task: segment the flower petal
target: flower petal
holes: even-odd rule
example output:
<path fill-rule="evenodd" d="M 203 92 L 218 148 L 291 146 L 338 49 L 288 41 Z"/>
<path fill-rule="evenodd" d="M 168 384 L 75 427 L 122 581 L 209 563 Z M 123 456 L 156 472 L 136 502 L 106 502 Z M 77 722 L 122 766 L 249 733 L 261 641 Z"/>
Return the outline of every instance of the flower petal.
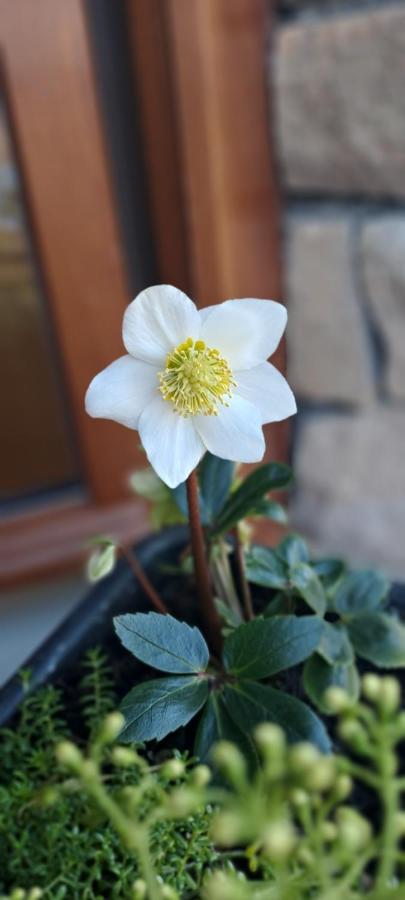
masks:
<path fill-rule="evenodd" d="M 294 395 L 283 375 L 270 363 L 266 362 L 249 370 L 233 373 L 237 384 L 236 393 L 257 407 L 261 415 L 262 424 L 275 421 L 280 421 L 296 413 L 297 409 Z"/>
<path fill-rule="evenodd" d="M 200 319 L 195 305 L 183 292 L 169 285 L 158 285 L 142 291 L 127 307 L 123 322 L 123 340 L 128 353 L 137 358 L 160 367 L 164 364 L 168 353 L 189 337 L 198 338 L 200 329 Z"/>
<path fill-rule="evenodd" d="M 111 419 L 127 427 L 136 429 L 141 412 L 157 393 L 159 385 L 157 368 L 127 355 L 117 359 L 93 378 L 86 393 L 85 402 L 86 411 L 90 416 Z"/>
<path fill-rule="evenodd" d="M 139 431 L 140 437 L 150 463 L 160 477 L 170 488 L 174 488 L 186 480 L 191 471 L 196 467 L 204 452 L 205 448 L 194 426 L 194 418 L 185 418 L 174 412 L 171 404 L 159 396 L 144 409 L 139 421 Z"/>
<path fill-rule="evenodd" d="M 234 371 L 249 369 L 265 361 L 277 348 L 287 322 L 287 312 L 284 306 L 272 300 L 248 299 L 230 300 L 210 308 L 211 313 L 203 313 L 200 337 L 208 346 L 217 348 Z"/>
<path fill-rule="evenodd" d="M 262 459 L 265 449 L 265 444 L 259 411 L 249 402 L 236 394 L 232 398 L 228 407 L 222 406 L 218 409 L 218 415 L 198 416 L 194 418 L 195 426 L 207 449 L 213 454 L 224 459 L 243 462 L 256 462 Z"/>

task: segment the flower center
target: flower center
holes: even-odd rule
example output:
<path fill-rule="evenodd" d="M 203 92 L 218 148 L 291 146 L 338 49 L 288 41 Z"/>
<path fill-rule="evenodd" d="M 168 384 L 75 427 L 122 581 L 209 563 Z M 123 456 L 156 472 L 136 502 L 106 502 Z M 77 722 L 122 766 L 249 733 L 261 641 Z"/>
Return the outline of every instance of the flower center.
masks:
<path fill-rule="evenodd" d="M 166 368 L 158 375 L 160 384 L 159 388 L 164 399 L 172 402 L 176 412 L 186 417 L 198 414 L 211 415 L 218 415 L 218 404 L 228 405 L 227 401 L 231 396 L 232 386 L 236 386 L 230 367 L 216 349 L 208 348 L 203 341 L 189 338 L 168 355 L 166 362 Z"/>

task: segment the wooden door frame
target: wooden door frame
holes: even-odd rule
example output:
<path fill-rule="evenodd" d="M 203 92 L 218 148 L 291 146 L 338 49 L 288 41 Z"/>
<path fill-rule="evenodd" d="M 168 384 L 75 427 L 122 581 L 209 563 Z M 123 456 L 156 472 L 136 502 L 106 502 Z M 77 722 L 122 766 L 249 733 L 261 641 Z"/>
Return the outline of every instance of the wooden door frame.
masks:
<path fill-rule="evenodd" d="M 67 509 L 65 504 L 30 517 L 17 517 L 0 527 L 0 580 L 10 581 L 69 565 L 80 556 L 84 538 L 92 531 L 113 529 L 123 539 L 133 538 L 146 531 L 144 508 L 125 499 L 127 490 L 123 474 L 136 465 L 134 434 L 110 423 L 85 419 L 83 407 L 84 390 L 93 374 L 122 352 L 120 332 L 122 314 L 128 299 L 125 270 L 95 88 L 85 16 L 85 0 L 68 0 L 72 12 L 68 30 L 62 16 L 66 0 L 12 0 L 0 0 L 0 14 L 6 21 L 4 59 L 17 136 L 22 152 L 23 172 L 43 269 L 47 277 L 53 316 L 61 339 L 72 415 L 78 432 L 85 480 L 90 496 Z M 162 281 L 175 283 L 204 305 L 239 296 L 281 297 L 280 207 L 272 148 L 266 63 L 274 9 L 274 0 L 124 0 L 141 113 L 152 216 Z M 287 458 L 287 430 L 284 422 L 268 427 L 270 455 L 278 460 Z M 86 212 L 86 226 L 80 229 L 73 199 L 80 195 Z M 57 160 L 51 154 L 56 126 L 63 149 Z M 283 345 L 274 360 L 284 369 Z M 30 66 L 37 77 L 27 78 Z M 103 529 L 97 527 L 102 511 Z"/>
<path fill-rule="evenodd" d="M 17 147 L 23 186 L 51 317 L 58 344 L 67 398 L 81 462 L 83 482 L 83 495 L 75 500 L 37 507 L 5 517 L 0 526 L 0 582 L 6 584 L 71 566 L 83 555 L 83 542 L 89 534 L 113 527 L 119 538 L 132 538 L 146 531 L 144 507 L 129 500 L 127 475 L 140 461 L 135 434 L 114 424 L 86 417 L 83 397 L 93 375 L 124 352 L 121 337 L 122 316 L 129 298 L 126 271 L 97 96 L 84 0 L 12 0 L 0 0 L 1 43 L 0 50 L 14 138 Z M 122 524 L 115 511 L 130 507 L 132 520 L 122 512 Z"/>

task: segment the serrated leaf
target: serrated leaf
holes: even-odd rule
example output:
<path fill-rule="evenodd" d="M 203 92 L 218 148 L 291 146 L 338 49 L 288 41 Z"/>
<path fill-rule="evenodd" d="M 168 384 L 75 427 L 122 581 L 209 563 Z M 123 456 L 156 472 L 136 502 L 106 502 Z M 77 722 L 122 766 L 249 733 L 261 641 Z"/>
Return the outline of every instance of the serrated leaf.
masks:
<path fill-rule="evenodd" d="M 344 625 L 337 623 L 331 623 L 324 620 L 320 643 L 317 649 L 317 653 L 324 658 L 325 661 L 331 665 L 338 664 L 347 665 L 354 660 L 354 651 L 347 630 Z"/>
<path fill-rule="evenodd" d="M 305 563 L 309 561 L 309 553 L 307 545 L 303 538 L 299 535 L 291 534 L 286 537 L 278 546 L 276 550 L 278 556 L 287 563 L 288 567 L 291 568 L 295 566 L 299 563 Z"/>
<path fill-rule="evenodd" d="M 225 706 L 220 692 L 214 691 L 210 694 L 199 723 L 195 740 L 194 752 L 201 762 L 205 762 L 209 759 L 212 746 L 220 740 L 227 740 L 238 745 L 242 752 L 251 770 L 257 767 L 259 761 L 257 751 L 253 742 L 235 723 L 229 714 Z"/>
<path fill-rule="evenodd" d="M 265 619 L 259 618 L 240 626 L 227 637 L 224 644 L 223 658 L 226 669 L 240 679 L 263 679 L 298 664 L 311 655 L 319 644 L 322 628 L 322 621 L 316 616 L 299 616 L 285 615 Z"/>
<path fill-rule="evenodd" d="M 148 665 L 165 672 L 181 674 L 198 673 L 206 670 L 209 659 L 209 651 L 206 643 L 199 629 L 179 621 L 171 616 L 152 612 L 121 615 L 114 619 L 114 626 L 121 643 L 138 659 Z"/>
<path fill-rule="evenodd" d="M 245 557 L 246 575 L 249 581 L 260 586 L 278 589 L 286 589 L 289 583 L 287 570 L 285 562 L 281 559 L 273 549 L 267 547 L 253 546 L 250 551 L 246 552 Z"/>
<path fill-rule="evenodd" d="M 380 668 L 395 668 L 405 666 L 405 625 L 393 616 L 386 613 L 371 612 L 365 614 L 352 617 L 347 624 L 350 636 L 357 654 Z"/>
<path fill-rule="evenodd" d="M 248 475 L 236 490 L 230 495 L 219 516 L 213 531 L 214 536 L 229 530 L 236 525 L 238 521 L 251 514 L 257 504 L 269 491 L 283 488 L 289 484 L 292 476 L 290 468 L 284 464 L 275 462 L 266 464 L 258 468 Z"/>
<path fill-rule="evenodd" d="M 237 726 L 249 734 L 260 722 L 269 721 L 277 723 L 285 730 L 289 742 L 309 741 L 315 744 L 324 752 L 329 752 L 331 748 L 330 739 L 322 722 L 312 710 L 303 702 L 277 689 L 251 681 L 242 681 L 233 686 L 226 686 L 224 693 L 224 702 L 229 713 Z"/>
<path fill-rule="evenodd" d="M 234 476 L 235 466 L 234 462 L 218 458 L 207 451 L 199 467 L 199 481 L 201 497 L 203 502 L 207 521 L 210 524 L 214 522 L 216 517 L 222 509 L 229 494 Z"/>
<path fill-rule="evenodd" d="M 168 734 L 187 724 L 201 708 L 204 704 L 208 696 L 208 686 L 207 679 L 197 676 L 177 676 L 169 678 L 164 678 L 142 682 L 134 687 L 126 696 L 122 702 L 120 708 L 126 723 L 120 735 L 120 742 L 140 742 L 154 739 L 161 740 Z"/>
<path fill-rule="evenodd" d="M 334 609 L 340 615 L 346 617 L 367 611 L 375 610 L 382 606 L 388 594 L 390 587 L 390 582 L 383 574 L 372 570 L 357 570 L 345 576 L 338 585 L 334 597 Z"/>
<path fill-rule="evenodd" d="M 303 598 L 309 607 L 321 617 L 325 614 L 327 605 L 327 599 L 321 581 L 311 566 L 307 563 L 303 562 L 299 562 L 290 568 L 290 575 L 289 573 L 290 582 L 299 596 Z"/>
<path fill-rule="evenodd" d="M 303 674 L 303 681 L 304 687 L 310 699 L 322 712 L 327 714 L 329 710 L 324 698 L 327 689 L 333 686 L 337 686 L 343 688 L 353 700 L 357 700 L 360 692 L 360 680 L 356 666 L 353 662 L 347 665 L 336 664 L 331 665 L 316 652 L 305 664 Z"/>
<path fill-rule="evenodd" d="M 116 560 L 117 549 L 114 543 L 104 539 L 103 544 L 93 551 L 87 563 L 87 573 L 88 577 L 91 582 L 97 582 L 111 573 L 114 568 Z"/>

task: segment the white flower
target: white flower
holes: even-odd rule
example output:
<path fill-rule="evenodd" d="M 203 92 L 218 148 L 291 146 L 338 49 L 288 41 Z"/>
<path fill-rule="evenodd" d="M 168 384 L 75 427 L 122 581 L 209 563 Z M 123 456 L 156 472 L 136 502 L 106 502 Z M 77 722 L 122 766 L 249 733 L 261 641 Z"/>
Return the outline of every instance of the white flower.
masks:
<path fill-rule="evenodd" d="M 164 482 L 172 489 L 185 480 L 198 463 L 206 450 L 221 458 L 243 462 L 256 462 L 263 458 L 265 445 L 262 427 L 264 423 L 281 420 L 297 412 L 294 397 L 283 375 L 266 360 L 275 350 L 286 326 L 287 312 L 281 304 L 269 300 L 249 299 L 231 300 L 199 311 L 186 295 L 172 286 L 160 285 L 143 290 L 126 310 L 123 323 L 123 341 L 128 354 L 116 360 L 93 379 L 86 394 L 86 410 L 93 417 L 109 418 L 138 431 L 150 463 Z"/>

